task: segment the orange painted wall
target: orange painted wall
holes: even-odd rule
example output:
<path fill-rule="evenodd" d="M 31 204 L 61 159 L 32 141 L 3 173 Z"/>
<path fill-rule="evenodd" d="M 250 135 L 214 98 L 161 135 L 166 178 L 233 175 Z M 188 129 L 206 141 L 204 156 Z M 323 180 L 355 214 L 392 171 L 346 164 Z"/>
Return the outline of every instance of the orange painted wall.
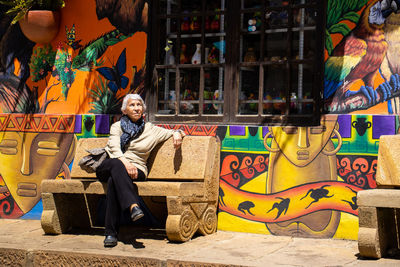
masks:
<path fill-rule="evenodd" d="M 98 67 L 111 67 L 115 65 L 121 52 L 126 48 L 126 73 L 123 74 L 129 79 L 128 87 L 124 89 L 118 90 L 117 96 L 125 95 L 129 90 L 129 85 L 131 84 L 134 72 L 132 67 L 135 66 L 137 71 L 145 67 L 147 40 L 147 34 L 144 32 L 136 32 L 134 35 L 114 45 L 108 47 L 104 54 L 96 62 L 104 62 L 102 65 L 96 66 L 90 71 L 85 71 L 77 69 L 72 69 L 75 73 L 75 79 L 69 90 L 67 99 L 64 98 L 61 92 L 61 83 L 51 88 L 48 92 L 47 99 L 57 99 L 57 102 L 52 102 L 48 105 L 45 113 L 52 114 L 88 114 L 91 108 L 90 103 L 93 99 L 88 95 L 89 89 L 93 88 L 99 77 L 103 78 L 95 69 Z M 80 43 L 83 46 L 105 34 L 115 29 L 115 28 L 106 17 L 98 21 L 96 13 L 96 1 L 87 1 L 67 0 L 66 5 L 61 11 L 61 18 L 60 29 L 57 36 L 51 43 L 53 51 L 57 51 L 60 47 L 64 49 L 72 56 L 72 60 L 77 56 L 80 50 L 75 50 L 71 47 L 67 45 L 66 26 L 69 30 L 75 24 L 76 34 L 76 40 L 81 40 Z M 37 86 L 38 88 L 38 99 L 40 106 L 44 106 L 46 95 L 46 87 L 58 82 L 49 72 L 45 80 L 34 82 L 30 76 L 26 83 L 31 90 Z M 14 74 L 17 75 L 20 73 L 20 62 L 14 60 L 15 69 Z M 33 49 L 43 46 L 38 43 Z"/>

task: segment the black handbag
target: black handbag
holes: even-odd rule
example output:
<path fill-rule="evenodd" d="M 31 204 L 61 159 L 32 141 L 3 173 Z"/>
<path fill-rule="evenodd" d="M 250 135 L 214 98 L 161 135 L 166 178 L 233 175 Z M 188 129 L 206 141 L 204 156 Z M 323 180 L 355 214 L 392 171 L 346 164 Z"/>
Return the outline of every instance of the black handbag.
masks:
<path fill-rule="evenodd" d="M 101 165 L 101 164 L 108 156 L 106 150 L 103 148 L 94 148 L 96 149 L 86 150 L 89 154 L 81 159 L 78 164 L 81 168 L 82 169 L 89 173 L 93 173 L 96 172 L 97 167 Z"/>

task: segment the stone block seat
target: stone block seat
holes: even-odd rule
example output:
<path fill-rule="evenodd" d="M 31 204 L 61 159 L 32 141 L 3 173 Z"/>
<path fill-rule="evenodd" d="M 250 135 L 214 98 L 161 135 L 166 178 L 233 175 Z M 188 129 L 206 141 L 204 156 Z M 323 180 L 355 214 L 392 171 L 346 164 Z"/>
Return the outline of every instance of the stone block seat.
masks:
<path fill-rule="evenodd" d="M 167 238 L 172 241 L 183 242 L 189 240 L 197 232 L 203 235 L 213 234 L 216 230 L 217 224 L 217 208 L 219 181 L 220 159 L 220 143 L 217 138 L 209 136 L 186 136 L 180 149 L 174 150 L 172 138 L 158 145 L 152 152 L 148 160 L 149 175 L 146 181 L 133 182 L 137 187 L 139 194 L 143 199 L 156 218 L 165 223 Z M 77 164 L 81 158 L 87 154 L 86 149 L 105 147 L 108 138 L 82 138 L 78 142 L 74 161 L 71 172 L 71 179 L 57 180 L 43 180 L 42 185 L 42 191 L 43 211 L 41 219 L 42 229 L 48 234 L 62 234 L 73 228 L 84 229 L 97 228 L 96 219 L 99 199 L 105 196 L 107 184 L 98 181 L 93 173 L 88 173 L 80 168 Z"/>
<path fill-rule="evenodd" d="M 357 197 L 357 202 L 359 210 L 359 225 L 358 244 L 360 255 L 364 257 L 373 258 L 379 258 L 393 255 L 399 251 L 400 213 L 400 135 L 391 135 L 389 136 L 381 136 L 379 145 L 377 171 L 376 175 L 377 189 L 365 190 L 358 192 Z"/>

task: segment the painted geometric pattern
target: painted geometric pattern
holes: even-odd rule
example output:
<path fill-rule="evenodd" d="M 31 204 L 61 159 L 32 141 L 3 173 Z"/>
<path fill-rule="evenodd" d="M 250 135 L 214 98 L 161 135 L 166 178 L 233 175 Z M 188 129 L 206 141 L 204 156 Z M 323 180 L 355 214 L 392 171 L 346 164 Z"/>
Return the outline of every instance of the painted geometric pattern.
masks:
<path fill-rule="evenodd" d="M 109 130 L 112 123 L 119 120 L 119 117 L 112 117 L 109 115 L 104 114 L 102 115 L 75 115 L 75 125 L 74 132 L 77 134 L 78 138 L 83 137 L 88 137 L 105 136 L 109 134 Z M 200 136 L 216 136 L 218 126 L 200 125 L 189 125 L 167 124 L 158 124 L 157 126 L 163 127 L 163 128 L 176 130 L 179 129 L 183 130 L 187 135 Z"/>
<path fill-rule="evenodd" d="M 75 115 L 58 115 L 36 114 L 0 114 L 0 131 L 30 132 L 38 132 L 61 133 L 74 133 Z"/>
<path fill-rule="evenodd" d="M 186 134 L 190 135 L 199 136 L 215 136 L 218 126 L 212 125 L 214 126 L 196 125 L 191 125 L 193 126 L 187 125 L 176 125 L 170 124 L 172 125 L 162 124 L 157 125 L 159 126 L 168 129 L 175 129 L 173 130 L 179 129 L 183 130 Z"/>

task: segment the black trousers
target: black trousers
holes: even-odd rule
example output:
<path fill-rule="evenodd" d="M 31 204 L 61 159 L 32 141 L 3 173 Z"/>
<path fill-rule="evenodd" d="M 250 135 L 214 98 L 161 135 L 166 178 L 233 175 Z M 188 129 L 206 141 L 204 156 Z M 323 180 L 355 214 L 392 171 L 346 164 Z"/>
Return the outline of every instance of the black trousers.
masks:
<path fill-rule="evenodd" d="M 96 173 L 98 179 L 103 182 L 107 182 L 106 206 L 105 223 L 105 235 L 112 235 L 116 236 L 118 233 L 120 222 L 120 218 L 122 213 L 129 209 L 132 204 L 138 204 L 142 202 L 132 181 L 123 163 L 117 158 L 103 160 L 101 165 L 97 168 Z M 138 180 L 145 180 L 145 176 L 143 172 L 138 169 Z"/>

